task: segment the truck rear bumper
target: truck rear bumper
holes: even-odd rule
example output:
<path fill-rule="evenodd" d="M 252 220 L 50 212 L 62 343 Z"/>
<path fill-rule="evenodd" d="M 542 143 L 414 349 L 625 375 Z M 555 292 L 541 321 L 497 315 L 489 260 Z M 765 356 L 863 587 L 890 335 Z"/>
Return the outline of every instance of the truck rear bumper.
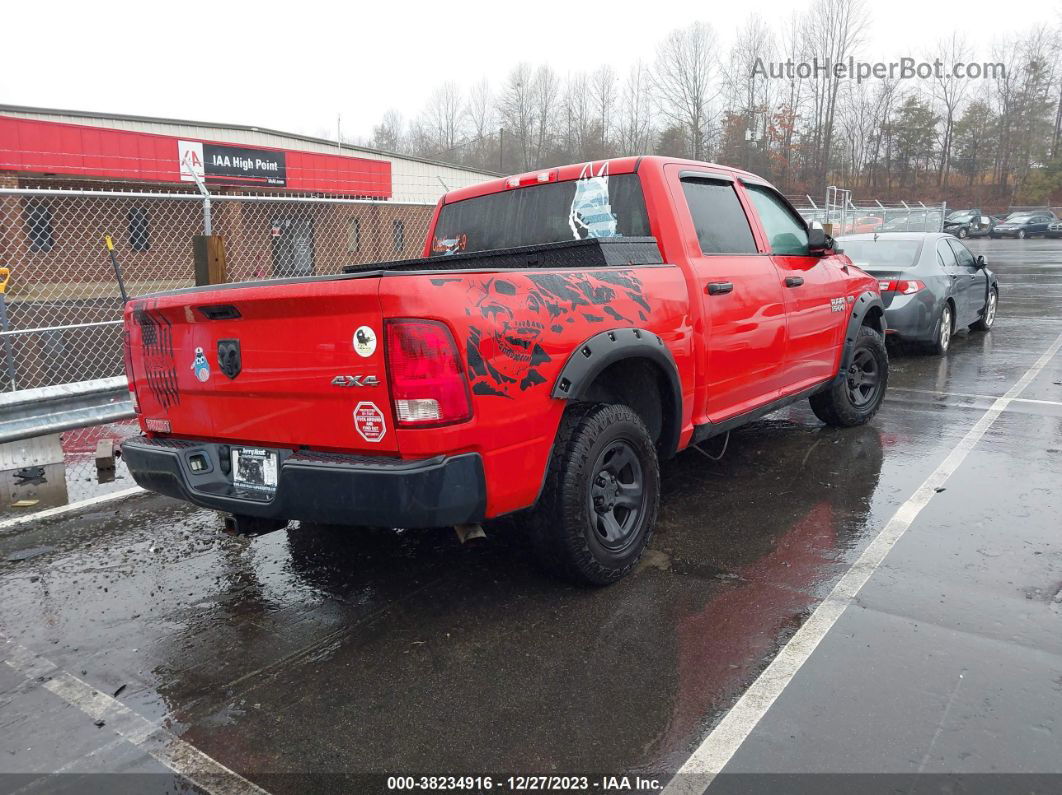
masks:
<path fill-rule="evenodd" d="M 122 443 L 122 455 L 137 484 L 147 489 L 208 508 L 262 519 L 295 520 L 333 524 L 410 527 L 435 527 L 483 521 L 485 511 L 486 489 L 481 456 L 473 453 L 416 460 L 334 453 L 277 450 L 279 463 L 276 491 L 264 492 L 235 488 L 228 474 L 222 471 L 222 457 L 227 458 L 226 445 L 188 440 L 135 437 Z M 200 455 L 207 463 L 207 469 L 194 473 L 189 459 Z"/>

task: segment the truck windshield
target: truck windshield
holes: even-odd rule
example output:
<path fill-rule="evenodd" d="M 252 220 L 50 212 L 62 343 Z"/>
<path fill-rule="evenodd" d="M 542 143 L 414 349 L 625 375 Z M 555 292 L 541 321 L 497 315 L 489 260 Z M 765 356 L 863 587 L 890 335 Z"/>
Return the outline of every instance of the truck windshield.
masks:
<path fill-rule="evenodd" d="M 551 183 L 511 189 L 442 206 L 432 241 L 432 256 L 562 242 L 595 237 L 650 236 L 649 222 L 640 182 L 635 173 Z"/>
<path fill-rule="evenodd" d="M 882 237 L 876 240 L 854 240 L 842 238 L 840 242 L 844 252 L 856 266 L 868 271 L 883 270 L 901 270 L 914 267 L 917 263 L 922 245 L 921 240 L 894 240 Z"/>

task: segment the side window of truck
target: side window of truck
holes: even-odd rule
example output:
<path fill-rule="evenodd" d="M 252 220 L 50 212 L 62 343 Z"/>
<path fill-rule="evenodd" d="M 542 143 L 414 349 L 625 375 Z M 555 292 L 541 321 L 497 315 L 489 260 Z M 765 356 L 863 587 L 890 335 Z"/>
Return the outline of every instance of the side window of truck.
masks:
<path fill-rule="evenodd" d="M 752 203 L 759 215 L 770 244 L 772 254 L 794 256 L 809 256 L 808 238 L 806 225 L 772 189 L 754 184 L 746 184 Z"/>
<path fill-rule="evenodd" d="M 683 178 L 682 186 L 697 235 L 701 251 L 703 255 L 724 254 L 757 254 L 755 242 L 749 223 L 732 184 L 727 181 L 695 178 Z"/>

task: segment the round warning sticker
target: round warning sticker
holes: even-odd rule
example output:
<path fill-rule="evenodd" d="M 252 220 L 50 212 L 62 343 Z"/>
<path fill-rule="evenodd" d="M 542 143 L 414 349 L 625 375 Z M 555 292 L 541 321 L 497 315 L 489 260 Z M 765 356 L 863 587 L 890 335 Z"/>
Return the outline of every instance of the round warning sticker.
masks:
<path fill-rule="evenodd" d="M 362 357 L 369 357 L 375 352 L 377 344 L 377 338 L 375 333 L 371 327 L 367 326 L 361 326 L 355 332 L 352 341 L 355 352 Z"/>
<path fill-rule="evenodd" d="M 378 407 L 372 402 L 359 402 L 355 408 L 353 414 L 355 427 L 360 436 L 368 442 L 373 443 L 380 442 L 386 433 L 386 427 L 384 415 Z"/>

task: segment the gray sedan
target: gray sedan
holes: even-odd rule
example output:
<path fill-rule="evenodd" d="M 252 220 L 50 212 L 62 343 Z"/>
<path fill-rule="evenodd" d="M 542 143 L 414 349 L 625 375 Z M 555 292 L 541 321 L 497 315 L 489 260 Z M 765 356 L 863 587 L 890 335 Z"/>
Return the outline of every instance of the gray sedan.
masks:
<path fill-rule="evenodd" d="M 888 333 L 906 341 L 922 344 L 938 355 L 947 353 L 953 333 L 966 327 L 986 331 L 990 329 L 995 319 L 998 301 L 998 283 L 995 275 L 988 269 L 983 255 L 976 256 L 951 234 L 902 232 L 886 234 L 862 234 L 839 237 L 837 242 L 855 265 L 877 278 L 886 312 Z"/>

